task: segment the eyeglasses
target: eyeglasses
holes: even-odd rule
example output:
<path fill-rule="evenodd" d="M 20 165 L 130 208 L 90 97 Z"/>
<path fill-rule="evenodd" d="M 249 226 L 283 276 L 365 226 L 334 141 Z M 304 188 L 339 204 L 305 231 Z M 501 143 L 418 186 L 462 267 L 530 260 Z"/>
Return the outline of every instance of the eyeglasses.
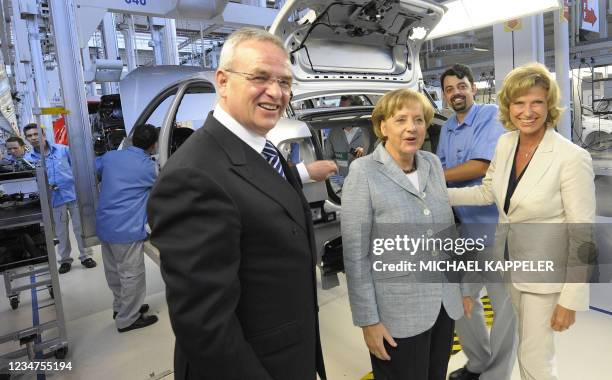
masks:
<path fill-rule="evenodd" d="M 281 90 L 284 94 L 290 94 L 291 92 L 292 80 L 287 78 L 283 78 L 267 75 L 269 74 L 255 74 L 236 71 L 225 69 L 224 71 L 231 73 L 240 75 L 255 86 L 262 87 L 269 84 L 274 81 L 278 84 Z"/>

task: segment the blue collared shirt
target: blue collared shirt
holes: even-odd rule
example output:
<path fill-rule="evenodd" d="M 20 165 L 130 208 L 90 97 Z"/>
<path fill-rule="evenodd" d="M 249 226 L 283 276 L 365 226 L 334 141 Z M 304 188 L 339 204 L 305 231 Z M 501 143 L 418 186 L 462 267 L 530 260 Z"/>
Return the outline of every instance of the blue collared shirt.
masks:
<path fill-rule="evenodd" d="M 24 158 L 26 153 L 27 155 L 27 151 L 22 157 L 17 158 L 10 154 L 8 154 L 5 158 L 6 163 L 7 163 L 14 166 L 15 170 L 27 170 L 34 169 L 34 165 Z"/>
<path fill-rule="evenodd" d="M 13 156 L 11 154 L 7 154 L 4 158 L 3 160 L 11 164 L 15 164 L 17 161 L 17 159 Z"/>
<path fill-rule="evenodd" d="M 58 207 L 66 203 L 76 200 L 76 195 L 75 184 L 70 161 L 69 148 L 64 145 L 48 143 L 49 151 L 45 157 L 45 161 L 49 185 L 56 188 L 52 192 L 52 204 L 54 208 Z M 38 163 L 43 155 L 33 150 L 24 155 L 25 160 L 32 163 Z"/>
<path fill-rule="evenodd" d="M 497 117 L 498 109 L 496 105 L 474 103 L 470 109 L 463 122 L 459 124 L 456 115 L 448 119 L 441 129 L 437 152 L 444 169 L 451 168 L 471 160 L 477 159 L 492 160 L 498 139 L 505 131 Z M 498 223 L 498 214 L 495 204 L 486 206 L 454 206 L 455 213 L 462 223 Z M 482 184 L 482 177 L 459 182 L 449 182 L 447 187 L 464 187 Z"/>
<path fill-rule="evenodd" d="M 146 239 L 147 235 L 145 228 L 147 220 L 146 205 L 150 191 L 156 179 L 155 165 L 148 153 L 137 147 L 131 146 L 123 150 L 108 152 L 96 160 L 96 168 L 101 178 L 101 187 L 96 215 L 96 232 L 101 241 L 109 243 L 124 244 Z"/>

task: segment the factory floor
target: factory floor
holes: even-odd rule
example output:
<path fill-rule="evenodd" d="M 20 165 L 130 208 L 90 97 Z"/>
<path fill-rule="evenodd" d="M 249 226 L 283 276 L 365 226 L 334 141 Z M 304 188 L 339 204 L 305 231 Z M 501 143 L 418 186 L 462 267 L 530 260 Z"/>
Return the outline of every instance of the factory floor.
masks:
<path fill-rule="evenodd" d="M 85 269 L 77 261 L 70 272 L 60 276 L 62 297 L 67 324 L 69 351 L 65 360 L 71 362 L 73 369 L 46 375 L 50 379 L 96 379 L 133 380 L 173 379 L 173 336 L 168 317 L 163 284 L 158 268 L 150 259 L 146 257 L 147 293 L 146 301 L 151 307 L 150 313 L 159 316 L 159 322 L 149 327 L 121 334 L 117 332 L 111 316 L 111 294 L 105 282 L 99 246 L 94 256 L 99 265 L 92 269 Z M 341 286 L 330 290 L 319 290 L 321 333 L 328 376 L 330 380 L 342 379 L 359 380 L 367 376 L 370 370 L 369 358 L 360 330 L 352 325 L 345 281 L 341 275 Z M 612 315 L 594 311 L 578 312 L 577 323 L 570 330 L 557 336 L 559 380 L 577 379 L 600 380 L 612 378 Z M 18 309 L 12 311 L 6 298 L 0 298 L 0 336 L 28 326 L 32 322 L 31 299 L 28 292 L 22 292 Z M 460 352 L 451 357 L 449 371 L 462 366 L 466 357 Z M 41 321 L 53 317 L 52 307 L 40 309 Z M 39 307 L 50 300 L 47 291 L 38 292 Z M 17 345 L 5 344 L 0 346 L 0 353 L 15 349 Z M 14 375 L 11 379 L 35 379 L 34 375 Z M 520 379 L 516 365 L 512 379 Z M 612 283 L 608 287 L 607 294 L 612 294 Z M 4 294 L 4 286 L 2 282 L 0 294 Z"/>

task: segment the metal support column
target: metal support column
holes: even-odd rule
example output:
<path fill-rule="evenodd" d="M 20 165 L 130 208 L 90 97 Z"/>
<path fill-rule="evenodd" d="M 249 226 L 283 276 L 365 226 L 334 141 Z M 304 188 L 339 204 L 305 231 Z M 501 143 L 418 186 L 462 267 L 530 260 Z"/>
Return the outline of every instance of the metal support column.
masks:
<path fill-rule="evenodd" d="M 9 24 L 8 21 L 10 18 L 10 12 L 9 14 L 8 9 L 9 0 L 0 1 L 0 41 L 11 41 L 11 33 L 8 27 Z M 12 63 L 10 51 L 9 44 L 3 42 L 0 46 L 1 52 L 2 50 L 3 62 L 8 65 Z M 11 86 L 15 86 L 15 83 L 11 81 Z"/>
<path fill-rule="evenodd" d="M 125 52 L 127 63 L 128 72 L 134 71 L 137 67 L 136 56 L 136 49 L 134 41 L 135 34 L 134 29 L 133 19 L 131 15 L 123 14 L 123 22 L 119 26 L 124 38 Z"/>
<path fill-rule="evenodd" d="M 154 22 L 152 17 L 147 17 L 148 22 L 151 35 L 151 40 L 149 44 L 153 47 L 155 65 L 163 65 L 162 43 L 162 39 L 161 32 L 158 27 Z"/>
<path fill-rule="evenodd" d="M 607 21 L 608 7 L 608 0 L 599 0 L 599 15 L 597 15 L 598 19 L 600 20 L 599 25 L 599 37 L 603 40 L 608 39 L 608 25 Z"/>
<path fill-rule="evenodd" d="M 206 55 L 205 51 L 206 51 L 205 47 L 204 32 L 204 28 L 202 22 L 200 22 L 200 44 L 201 56 L 200 58 L 202 67 L 206 67 Z"/>
<path fill-rule="evenodd" d="M 83 65 L 84 72 L 91 70 L 91 57 L 90 53 L 89 46 L 85 46 L 87 47 L 81 49 L 81 54 Z M 93 97 L 97 96 L 96 82 L 92 80 L 92 81 L 86 83 L 86 91 L 88 97 Z"/>
<path fill-rule="evenodd" d="M 114 13 L 106 13 L 102 22 L 102 27 L 104 44 L 105 58 L 111 60 L 120 59 L 119 55 L 115 24 Z M 102 93 L 105 95 L 119 93 L 117 83 L 113 82 L 102 83 Z"/>
<path fill-rule="evenodd" d="M 179 56 L 176 31 L 176 23 L 174 19 L 165 19 L 165 25 L 163 29 L 162 50 L 163 52 L 162 61 L 164 65 L 179 65 Z"/>
<path fill-rule="evenodd" d="M 31 63 L 31 56 L 29 48 L 28 35 L 26 23 L 21 19 L 21 15 L 19 9 L 19 1 L 13 0 L 11 20 L 15 42 L 14 46 L 15 52 L 14 70 L 16 74 L 16 86 L 21 99 L 17 107 L 18 123 L 20 132 L 26 124 L 35 121 L 31 110 L 34 106 L 34 88 Z"/>
<path fill-rule="evenodd" d="M 45 108 L 50 106 L 48 96 L 46 70 L 44 64 L 40 40 L 39 22 L 37 14 L 21 14 L 26 17 L 26 23 L 28 31 L 28 36 L 31 58 L 31 62 L 34 79 L 34 84 L 36 92 L 36 97 L 39 108 Z M 48 132 L 46 134 L 47 138 L 50 142 L 54 142 L 54 137 L 52 119 L 50 115 L 42 115 L 40 118 L 42 123 L 46 128 Z M 40 9 L 38 3 L 36 8 Z"/>
<path fill-rule="evenodd" d="M 554 36 L 555 58 L 555 66 L 556 80 L 561 90 L 561 105 L 566 111 L 562 113 L 557 128 L 560 134 L 571 140 L 572 139 L 570 109 L 570 94 L 571 90 L 569 77 L 570 73 L 569 54 L 569 29 L 568 20 L 564 17 L 562 12 L 555 11 L 553 15 L 554 21 Z"/>
<path fill-rule="evenodd" d="M 98 243 L 95 233 L 95 211 L 97 200 L 97 193 L 92 142 L 91 129 L 85 95 L 84 82 L 77 31 L 76 8 L 75 0 L 55 0 L 50 2 L 50 8 L 56 41 L 57 58 L 65 107 L 71 112 L 65 117 L 71 146 L 70 155 L 73 173 L 75 177 L 76 188 L 84 240 L 88 247 Z"/>
<path fill-rule="evenodd" d="M 220 46 L 215 45 L 209 53 L 209 58 L 210 68 L 215 69 L 217 69 L 219 64 L 221 48 Z"/>
<path fill-rule="evenodd" d="M 33 108 L 32 94 L 28 90 L 27 84 L 26 65 L 17 58 L 14 62 L 13 69 L 16 78 L 15 83 L 17 92 L 20 99 L 16 104 L 17 125 L 21 134 L 22 129 L 25 125 L 33 120 L 32 108 Z M 20 48 L 15 43 L 15 54 L 18 58 Z"/>

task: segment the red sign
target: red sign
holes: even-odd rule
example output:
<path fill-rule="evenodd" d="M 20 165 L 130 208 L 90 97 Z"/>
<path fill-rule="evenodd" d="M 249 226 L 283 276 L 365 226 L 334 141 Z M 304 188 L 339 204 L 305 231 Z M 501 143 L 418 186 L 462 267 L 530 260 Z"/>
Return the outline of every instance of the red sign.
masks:
<path fill-rule="evenodd" d="M 582 12 L 581 29 L 586 30 L 593 32 L 599 32 L 599 21 L 597 16 L 599 12 L 598 0 L 582 0 Z"/>
<path fill-rule="evenodd" d="M 594 25 L 597 20 L 597 18 L 593 9 L 591 8 L 584 10 L 584 21 L 592 25 Z"/>

